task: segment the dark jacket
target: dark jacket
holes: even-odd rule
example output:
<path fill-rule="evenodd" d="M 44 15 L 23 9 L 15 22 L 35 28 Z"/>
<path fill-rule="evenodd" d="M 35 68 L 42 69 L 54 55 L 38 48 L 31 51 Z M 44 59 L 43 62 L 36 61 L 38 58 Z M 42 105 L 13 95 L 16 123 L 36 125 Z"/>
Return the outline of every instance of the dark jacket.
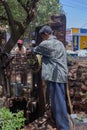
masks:
<path fill-rule="evenodd" d="M 61 83 L 66 83 L 68 74 L 67 61 L 66 55 L 66 51 L 62 42 L 58 41 L 56 37 L 52 35 L 47 39 L 49 40 L 45 40 L 42 42 L 32 50 L 34 51 L 32 52 L 42 55 L 42 77 L 44 80 L 56 82 Z"/>

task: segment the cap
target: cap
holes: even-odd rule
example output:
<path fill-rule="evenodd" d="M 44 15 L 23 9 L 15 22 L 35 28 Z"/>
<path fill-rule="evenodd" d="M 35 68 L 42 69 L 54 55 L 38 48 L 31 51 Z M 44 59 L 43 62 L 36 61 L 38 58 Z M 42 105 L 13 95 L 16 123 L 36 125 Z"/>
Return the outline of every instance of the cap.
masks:
<path fill-rule="evenodd" d="M 17 42 L 19 44 L 23 44 L 23 42 L 20 38 Z"/>
<path fill-rule="evenodd" d="M 53 33 L 52 28 L 50 26 L 46 25 L 44 26 L 40 29 L 39 34 L 43 34 L 46 33 L 50 34 Z"/>

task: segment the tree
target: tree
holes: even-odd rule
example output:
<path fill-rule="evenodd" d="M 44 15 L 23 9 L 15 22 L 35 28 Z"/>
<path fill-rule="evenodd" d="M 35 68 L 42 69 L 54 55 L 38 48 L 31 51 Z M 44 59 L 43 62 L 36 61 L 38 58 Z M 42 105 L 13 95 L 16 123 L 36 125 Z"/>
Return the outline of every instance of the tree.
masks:
<path fill-rule="evenodd" d="M 55 14 L 55 15 L 59 15 L 59 14 L 63 13 L 63 12 L 62 8 L 59 7 L 61 7 L 57 0 L 43 0 L 45 1 L 41 0 L 37 3 L 37 17 L 35 19 L 36 25 L 46 24 L 50 19 L 51 16 Z"/>
<path fill-rule="evenodd" d="M 31 23 L 29 27 L 32 28 L 32 32 L 35 28 L 35 27 L 46 24 L 50 21 L 51 16 L 55 14 L 55 15 L 64 14 L 64 12 L 61 5 L 60 5 L 58 0 L 40 0 L 37 4 L 37 15 L 33 21 Z"/>
<path fill-rule="evenodd" d="M 60 6 L 57 0 L 43 0 L 45 1 L 41 0 L 0 0 L 0 25 L 3 21 L 4 24 L 9 24 L 11 35 L 10 39 L 9 40 L 6 44 L 4 48 L 4 52 L 5 51 L 9 53 L 16 43 L 18 39 L 19 39 L 21 35 L 22 36 L 27 28 L 30 24 L 31 22 L 31 26 L 32 28 L 34 24 L 34 28 L 35 27 L 39 25 L 47 23 L 47 22 L 52 14 L 60 14 L 62 10 L 60 7 Z"/>
<path fill-rule="evenodd" d="M 40 0 L 14 0 L 16 1 L 10 0 L 1 0 L 0 3 L 0 21 L 2 21 L 8 24 L 9 24 L 10 29 L 11 33 L 11 37 L 10 38 L 6 44 L 4 48 L 4 52 L 5 51 L 9 53 L 17 41 L 20 37 L 22 34 L 23 36 L 23 34 L 27 28 L 27 27 L 32 20 L 33 20 L 36 15 L 36 3 Z M 16 7 L 16 9 L 12 9 L 14 8 Z"/>
<path fill-rule="evenodd" d="M 0 25 L 8 25 L 10 29 L 10 37 L 6 44 L 5 44 L 3 48 L 0 40 L 0 80 L 1 78 L 0 82 L 0 86 L 1 85 L 3 86 L 4 94 L 6 95 L 10 95 L 9 78 L 7 78 L 8 76 L 6 71 L 7 67 L 8 66 L 10 61 L 11 61 L 11 57 L 9 57 L 9 54 L 11 50 L 17 42 L 18 39 L 23 35 L 29 24 L 35 17 L 36 15 L 36 5 L 39 0 L 0 0 Z M 1 31 L 0 34 L 1 36 Z"/>
<path fill-rule="evenodd" d="M 34 21 L 34 25 L 36 26 L 47 23 L 49 20 L 51 15 L 54 14 L 60 14 L 62 10 L 57 2 L 57 0 L 0 0 L 0 24 L 9 25 L 10 31 L 10 35 L 11 35 L 9 39 L 3 49 L 3 53 L 4 52 L 10 53 L 11 50 L 14 46 L 19 38 L 23 35 L 25 31 L 32 21 Z M 6 71 L 5 73 L 4 69 L 0 68 L 0 79 L 3 80 L 5 88 L 5 94 L 7 94 L 8 87 L 6 83 Z M 38 86 L 40 86 L 39 90 L 40 92 L 38 93 L 42 96 L 41 94 L 41 92 L 42 84 L 41 79 Z M 2 65 L 3 62 L 6 62 L 0 54 L 0 64 Z M 42 100 L 41 103 L 42 106 L 43 101 L 42 97 L 41 100 Z M 41 115 L 43 112 L 43 106 L 42 108 L 41 106 L 42 111 Z M 40 76 L 39 80 L 41 77 L 41 76 L 42 75 L 38 74 Z M 1 51 L 0 53 L 1 54 Z M 7 57 L 6 58 L 7 60 Z"/>

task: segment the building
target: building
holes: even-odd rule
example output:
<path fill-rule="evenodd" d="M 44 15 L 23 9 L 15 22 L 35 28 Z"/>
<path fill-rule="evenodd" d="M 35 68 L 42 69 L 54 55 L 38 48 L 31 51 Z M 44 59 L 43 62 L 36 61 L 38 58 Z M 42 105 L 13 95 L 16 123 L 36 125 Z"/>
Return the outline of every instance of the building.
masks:
<path fill-rule="evenodd" d="M 72 29 L 67 29 L 66 32 L 66 40 L 67 42 L 71 42 L 72 44 L 72 48 L 74 51 L 82 49 L 80 50 L 85 49 L 87 48 L 87 29 L 79 28 L 70 28 Z"/>

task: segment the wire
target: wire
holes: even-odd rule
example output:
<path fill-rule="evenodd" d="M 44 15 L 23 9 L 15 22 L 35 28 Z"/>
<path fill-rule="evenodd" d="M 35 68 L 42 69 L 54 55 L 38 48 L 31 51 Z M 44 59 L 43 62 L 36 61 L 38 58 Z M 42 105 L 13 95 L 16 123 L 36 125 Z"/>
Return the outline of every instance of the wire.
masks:
<path fill-rule="evenodd" d="M 63 6 L 72 7 L 70 8 L 74 8 L 76 7 L 66 4 L 60 4 Z"/>
<path fill-rule="evenodd" d="M 80 27 L 82 28 L 87 26 L 87 23 L 84 23 L 83 26 Z"/>
<path fill-rule="evenodd" d="M 75 13 L 75 10 L 81 12 L 82 10 L 86 16 L 87 7 L 87 3 L 85 2 L 84 1 L 84 0 L 82 2 L 79 0 L 74 1 L 66 0 L 67 1 L 64 0 L 64 3 L 63 0 L 61 0 L 61 1 L 60 5 L 61 3 L 63 8 L 66 6 L 68 8 L 71 8 L 69 9 L 68 9 L 65 11 L 67 14 L 67 10 L 70 11 L 72 10 L 69 10 L 72 9 Z M 87 21 L 85 19 L 85 23 L 83 20 L 84 23 L 81 23 L 81 28 L 87 27 Z M 80 13 L 82 17 L 82 14 L 80 12 L 79 14 L 80 17 Z M 84 14 L 83 17 L 85 17 Z M 72 26 L 72 25 L 71 24 L 71 26 Z M 77 24 L 77 26 L 78 26 L 78 25 Z"/>
<path fill-rule="evenodd" d="M 63 6 L 65 6 L 78 9 L 82 10 L 83 8 L 83 12 L 85 10 L 87 10 L 87 5 L 86 7 L 84 3 L 83 5 L 80 1 L 76 2 L 78 1 L 72 1 L 74 2 L 70 1 L 66 3 L 69 3 L 67 4 L 63 2 L 62 3 Z M 78 4 L 78 2 L 79 2 L 79 3 Z M 73 5 L 73 6 L 72 7 L 72 5 Z"/>
<path fill-rule="evenodd" d="M 75 3 L 79 4 L 83 5 L 83 6 L 87 4 L 87 2 L 86 2 L 83 0 L 83 2 L 79 1 L 81 0 L 72 1 L 68 0 L 70 1 L 66 0 L 66 4 L 67 3 L 71 3 L 70 2 L 74 4 L 77 4 Z M 63 0 L 62 1 L 63 3 Z M 65 0 L 64 0 L 64 1 L 65 1 Z"/>

